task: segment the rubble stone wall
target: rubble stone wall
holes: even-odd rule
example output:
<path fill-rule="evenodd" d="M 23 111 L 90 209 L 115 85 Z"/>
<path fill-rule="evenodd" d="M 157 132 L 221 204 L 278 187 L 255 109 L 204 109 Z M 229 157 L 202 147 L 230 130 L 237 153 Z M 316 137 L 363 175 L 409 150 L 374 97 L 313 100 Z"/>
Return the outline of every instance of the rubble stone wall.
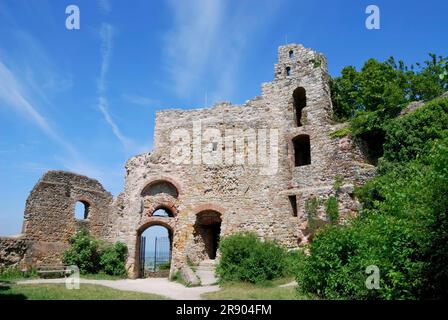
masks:
<path fill-rule="evenodd" d="M 26 261 L 30 264 L 45 264 L 60 263 L 61 254 L 68 246 L 68 241 L 79 229 L 87 228 L 93 236 L 106 240 L 113 240 L 113 227 L 115 216 L 112 206 L 113 196 L 104 189 L 98 181 L 79 175 L 62 171 L 49 171 L 40 179 L 31 192 L 26 203 L 24 219 L 23 233 L 30 246 Z M 80 200 L 88 206 L 88 217 L 82 220 L 75 219 L 75 205 Z"/>
<path fill-rule="evenodd" d="M 7 268 L 12 267 L 20 268 L 24 264 L 24 260 L 27 249 L 28 248 L 26 240 L 22 237 L 0 237 L 0 271 Z"/>

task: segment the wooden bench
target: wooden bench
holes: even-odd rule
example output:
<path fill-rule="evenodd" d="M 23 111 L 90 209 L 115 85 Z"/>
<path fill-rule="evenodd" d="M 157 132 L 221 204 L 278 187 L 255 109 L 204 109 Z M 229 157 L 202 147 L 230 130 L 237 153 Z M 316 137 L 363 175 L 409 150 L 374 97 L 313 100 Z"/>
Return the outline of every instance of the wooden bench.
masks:
<path fill-rule="evenodd" d="M 52 274 L 61 274 L 65 277 L 69 276 L 72 272 L 72 270 L 70 266 L 62 265 L 41 265 L 37 267 L 37 273 L 40 277 L 41 276 Z"/>

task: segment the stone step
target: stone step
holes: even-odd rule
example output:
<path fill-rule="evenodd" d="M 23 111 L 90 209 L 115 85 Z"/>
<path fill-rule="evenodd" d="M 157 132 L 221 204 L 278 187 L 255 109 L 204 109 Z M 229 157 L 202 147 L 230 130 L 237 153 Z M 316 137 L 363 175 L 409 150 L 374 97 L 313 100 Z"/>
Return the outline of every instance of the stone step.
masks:
<path fill-rule="evenodd" d="M 217 282 L 217 279 L 215 275 L 215 260 L 205 260 L 201 262 L 200 262 L 195 272 L 198 277 L 201 281 L 201 285 L 209 285 L 213 284 Z"/>
<path fill-rule="evenodd" d="M 216 262 L 214 261 L 216 260 L 212 260 L 211 259 L 207 260 L 204 260 L 199 263 L 199 266 L 208 266 L 215 267 Z"/>
<path fill-rule="evenodd" d="M 197 266 L 199 267 L 194 268 L 198 271 L 215 271 L 215 268 L 213 267 Z"/>

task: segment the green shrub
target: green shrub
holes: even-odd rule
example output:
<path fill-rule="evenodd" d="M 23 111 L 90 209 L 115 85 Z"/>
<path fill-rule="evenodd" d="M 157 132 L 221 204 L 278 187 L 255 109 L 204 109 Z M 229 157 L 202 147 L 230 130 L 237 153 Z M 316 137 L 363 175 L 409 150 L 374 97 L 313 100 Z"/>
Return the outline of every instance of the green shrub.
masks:
<path fill-rule="evenodd" d="M 63 254 L 62 260 L 64 264 L 78 266 L 81 274 L 95 274 L 103 272 L 109 275 L 114 275 L 121 276 L 126 274 L 125 264 L 127 256 L 127 247 L 124 243 L 118 242 L 112 245 L 98 240 L 91 236 L 87 230 L 81 230 L 74 235 L 70 240 L 70 246 Z"/>
<path fill-rule="evenodd" d="M 448 135 L 448 97 L 441 99 L 436 99 L 419 108 L 411 113 L 388 122 L 385 126 L 386 135 L 384 147 L 384 157 L 386 161 L 400 162 L 412 160 L 419 154 L 422 156 L 429 151 L 430 146 L 427 142 L 433 140 L 442 138 Z"/>
<path fill-rule="evenodd" d="M 249 233 L 243 234 L 233 234 L 221 240 L 220 245 L 221 258 L 216 270 L 221 282 L 236 281 L 244 281 L 254 283 L 262 283 L 266 281 L 284 276 L 285 268 L 286 250 L 274 242 L 269 240 L 261 241 L 255 234 Z"/>
<path fill-rule="evenodd" d="M 327 199 L 326 204 L 326 213 L 329 218 L 331 223 L 337 223 L 339 219 L 339 215 L 338 202 L 337 198 L 333 196 L 331 196 Z"/>
<path fill-rule="evenodd" d="M 364 205 L 359 217 L 346 226 L 329 225 L 318 234 L 310 246 L 310 255 L 307 259 L 302 272 L 297 274 L 297 280 L 302 291 L 314 293 L 323 298 L 332 299 L 403 299 L 446 298 L 448 290 L 448 271 L 446 267 L 448 263 L 448 177 L 448 137 L 442 140 L 431 142 L 428 154 L 419 156 L 414 161 L 388 166 L 386 171 L 371 180 L 360 190 L 359 194 Z M 365 270 L 370 265 L 376 265 L 380 271 L 380 289 L 367 290 L 365 283 L 367 276 Z"/>
<path fill-rule="evenodd" d="M 304 269 L 307 257 L 305 253 L 301 250 L 297 250 L 289 251 L 286 256 L 286 266 L 285 275 L 290 276 L 295 276 L 302 273 Z"/>
<path fill-rule="evenodd" d="M 110 245 L 105 247 L 101 252 L 100 257 L 100 267 L 102 271 L 109 275 L 122 276 L 126 274 L 126 269 L 125 264 L 127 256 L 127 246 L 123 243 L 117 241 L 114 245 Z"/>
<path fill-rule="evenodd" d="M 64 264 L 71 265 L 76 265 L 79 269 L 81 274 L 90 273 L 95 274 L 100 271 L 99 264 L 100 259 L 99 250 L 99 242 L 91 236 L 87 230 L 82 230 L 78 232 L 69 240 L 70 246 L 63 254 L 62 260 Z"/>

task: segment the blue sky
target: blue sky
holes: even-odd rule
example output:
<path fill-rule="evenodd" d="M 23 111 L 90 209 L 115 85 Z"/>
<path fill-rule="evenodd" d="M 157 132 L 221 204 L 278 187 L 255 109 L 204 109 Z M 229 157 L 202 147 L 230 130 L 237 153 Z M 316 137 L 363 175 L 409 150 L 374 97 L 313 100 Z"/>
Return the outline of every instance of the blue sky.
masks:
<path fill-rule="evenodd" d="M 330 73 L 335 76 L 346 65 L 360 66 L 367 58 L 385 59 L 391 55 L 410 63 L 425 60 L 429 52 L 447 55 L 447 20 L 448 4 L 447 0 L 407 1 L 381 1 L 249 0 L 245 1 L 191 0 L 144 1 L 104 0 L 0 0 L 0 236 L 20 233 L 26 197 L 41 175 L 48 169 L 62 169 L 84 174 L 97 179 L 115 196 L 123 189 L 124 162 L 133 155 L 151 150 L 155 111 L 167 108 L 188 108 L 205 106 L 205 95 L 209 104 L 223 100 L 241 103 L 260 94 L 260 83 L 272 80 L 277 47 L 286 41 L 300 43 L 324 53 L 328 57 Z M 367 30 L 363 24 L 367 16 L 364 11 L 368 4 L 378 5 L 381 11 L 381 30 Z M 65 7 L 75 3 L 81 11 L 81 29 L 69 31 L 65 27 Z"/>

